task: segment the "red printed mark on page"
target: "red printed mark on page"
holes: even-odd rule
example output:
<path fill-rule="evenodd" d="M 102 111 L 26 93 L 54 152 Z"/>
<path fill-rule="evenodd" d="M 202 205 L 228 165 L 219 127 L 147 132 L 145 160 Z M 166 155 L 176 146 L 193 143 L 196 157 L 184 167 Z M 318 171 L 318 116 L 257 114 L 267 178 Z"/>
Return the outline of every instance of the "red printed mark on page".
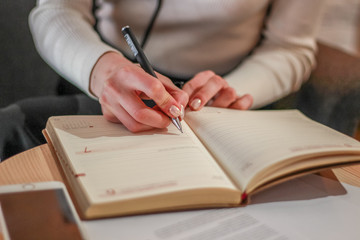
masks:
<path fill-rule="evenodd" d="M 94 152 L 88 148 L 90 147 L 85 146 L 83 150 L 75 152 L 77 153 L 75 154 L 80 154 L 80 155 L 84 154 L 88 154 L 92 152 Z"/>
<path fill-rule="evenodd" d="M 158 189 L 166 188 L 176 186 L 178 182 L 174 181 L 166 181 L 168 182 L 157 183 L 147 184 L 145 185 L 132 187 L 119 189 L 110 188 L 106 189 L 104 193 L 100 194 L 99 197 L 110 197 L 116 195 L 124 195 L 137 193 L 150 191 Z"/>
<path fill-rule="evenodd" d="M 85 153 L 90 153 L 92 151 L 87 149 L 89 148 L 87 147 L 85 147 L 84 152 Z"/>

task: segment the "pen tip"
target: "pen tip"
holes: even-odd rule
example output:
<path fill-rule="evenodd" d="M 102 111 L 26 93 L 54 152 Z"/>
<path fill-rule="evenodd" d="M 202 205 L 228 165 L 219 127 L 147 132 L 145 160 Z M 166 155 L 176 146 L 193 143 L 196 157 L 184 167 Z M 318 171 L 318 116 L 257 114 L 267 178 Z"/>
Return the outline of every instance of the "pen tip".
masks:
<path fill-rule="evenodd" d="M 182 128 L 179 118 L 173 118 L 171 119 L 173 123 L 178 129 L 182 134 L 183 132 Z"/>

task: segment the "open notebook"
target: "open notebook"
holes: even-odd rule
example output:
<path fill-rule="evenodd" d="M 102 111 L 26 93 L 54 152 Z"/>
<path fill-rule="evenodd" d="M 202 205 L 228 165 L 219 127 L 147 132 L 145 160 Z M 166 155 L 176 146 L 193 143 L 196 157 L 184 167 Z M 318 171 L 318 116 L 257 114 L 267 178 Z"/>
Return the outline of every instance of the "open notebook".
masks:
<path fill-rule="evenodd" d="M 44 133 L 57 155 L 83 218 L 94 218 L 194 208 L 236 206 L 246 203 L 249 195 L 275 184 L 300 175 L 326 168 L 339 166 L 360 162 L 360 143 L 354 139 L 309 119 L 297 110 L 242 111 L 207 107 L 198 112 L 187 112 L 183 127 L 183 135 L 172 125 L 166 129 L 149 131 L 140 133 L 131 133 L 122 125 L 108 122 L 101 116 L 56 116 L 49 119 Z"/>

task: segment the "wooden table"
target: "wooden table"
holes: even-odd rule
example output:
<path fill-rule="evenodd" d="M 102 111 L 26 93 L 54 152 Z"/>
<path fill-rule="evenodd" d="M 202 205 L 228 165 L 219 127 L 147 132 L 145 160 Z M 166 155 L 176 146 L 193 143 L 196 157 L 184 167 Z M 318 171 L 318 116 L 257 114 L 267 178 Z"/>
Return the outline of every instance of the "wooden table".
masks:
<path fill-rule="evenodd" d="M 59 171 L 58 166 L 47 144 L 44 144 L 16 155 L 8 159 L 0 164 L 0 185 L 13 184 L 17 184 L 31 182 L 54 181 L 64 181 Z M 360 164 L 352 166 L 319 172 L 319 174 L 323 176 L 356 186 L 360 187 Z"/>
<path fill-rule="evenodd" d="M 63 181 L 62 177 L 58 169 L 57 165 L 47 144 L 44 144 L 39 146 L 23 152 L 12 157 L 3 162 L 0 163 L 0 185 L 13 184 L 18 184 L 30 182 L 58 181 Z"/>

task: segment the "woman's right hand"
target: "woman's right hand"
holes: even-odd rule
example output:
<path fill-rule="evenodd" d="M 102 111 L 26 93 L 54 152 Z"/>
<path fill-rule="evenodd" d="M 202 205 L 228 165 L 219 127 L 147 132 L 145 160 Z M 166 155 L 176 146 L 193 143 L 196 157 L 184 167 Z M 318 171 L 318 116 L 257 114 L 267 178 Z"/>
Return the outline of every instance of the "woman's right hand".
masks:
<path fill-rule="evenodd" d="M 93 69 L 90 80 L 90 91 L 99 98 L 103 114 L 106 119 L 112 122 L 120 122 L 132 132 L 136 132 L 148 130 L 155 128 L 166 128 L 171 122 L 169 117 L 174 118 L 178 117 L 183 118 L 184 108 L 188 102 L 188 97 L 187 93 L 178 88 L 166 77 L 157 73 L 158 79 L 145 72 L 142 68 L 128 60 L 120 54 L 115 52 L 107 52 L 99 58 Z M 142 99 L 151 99 L 156 103 L 156 107 L 152 108 L 145 105 Z"/>

